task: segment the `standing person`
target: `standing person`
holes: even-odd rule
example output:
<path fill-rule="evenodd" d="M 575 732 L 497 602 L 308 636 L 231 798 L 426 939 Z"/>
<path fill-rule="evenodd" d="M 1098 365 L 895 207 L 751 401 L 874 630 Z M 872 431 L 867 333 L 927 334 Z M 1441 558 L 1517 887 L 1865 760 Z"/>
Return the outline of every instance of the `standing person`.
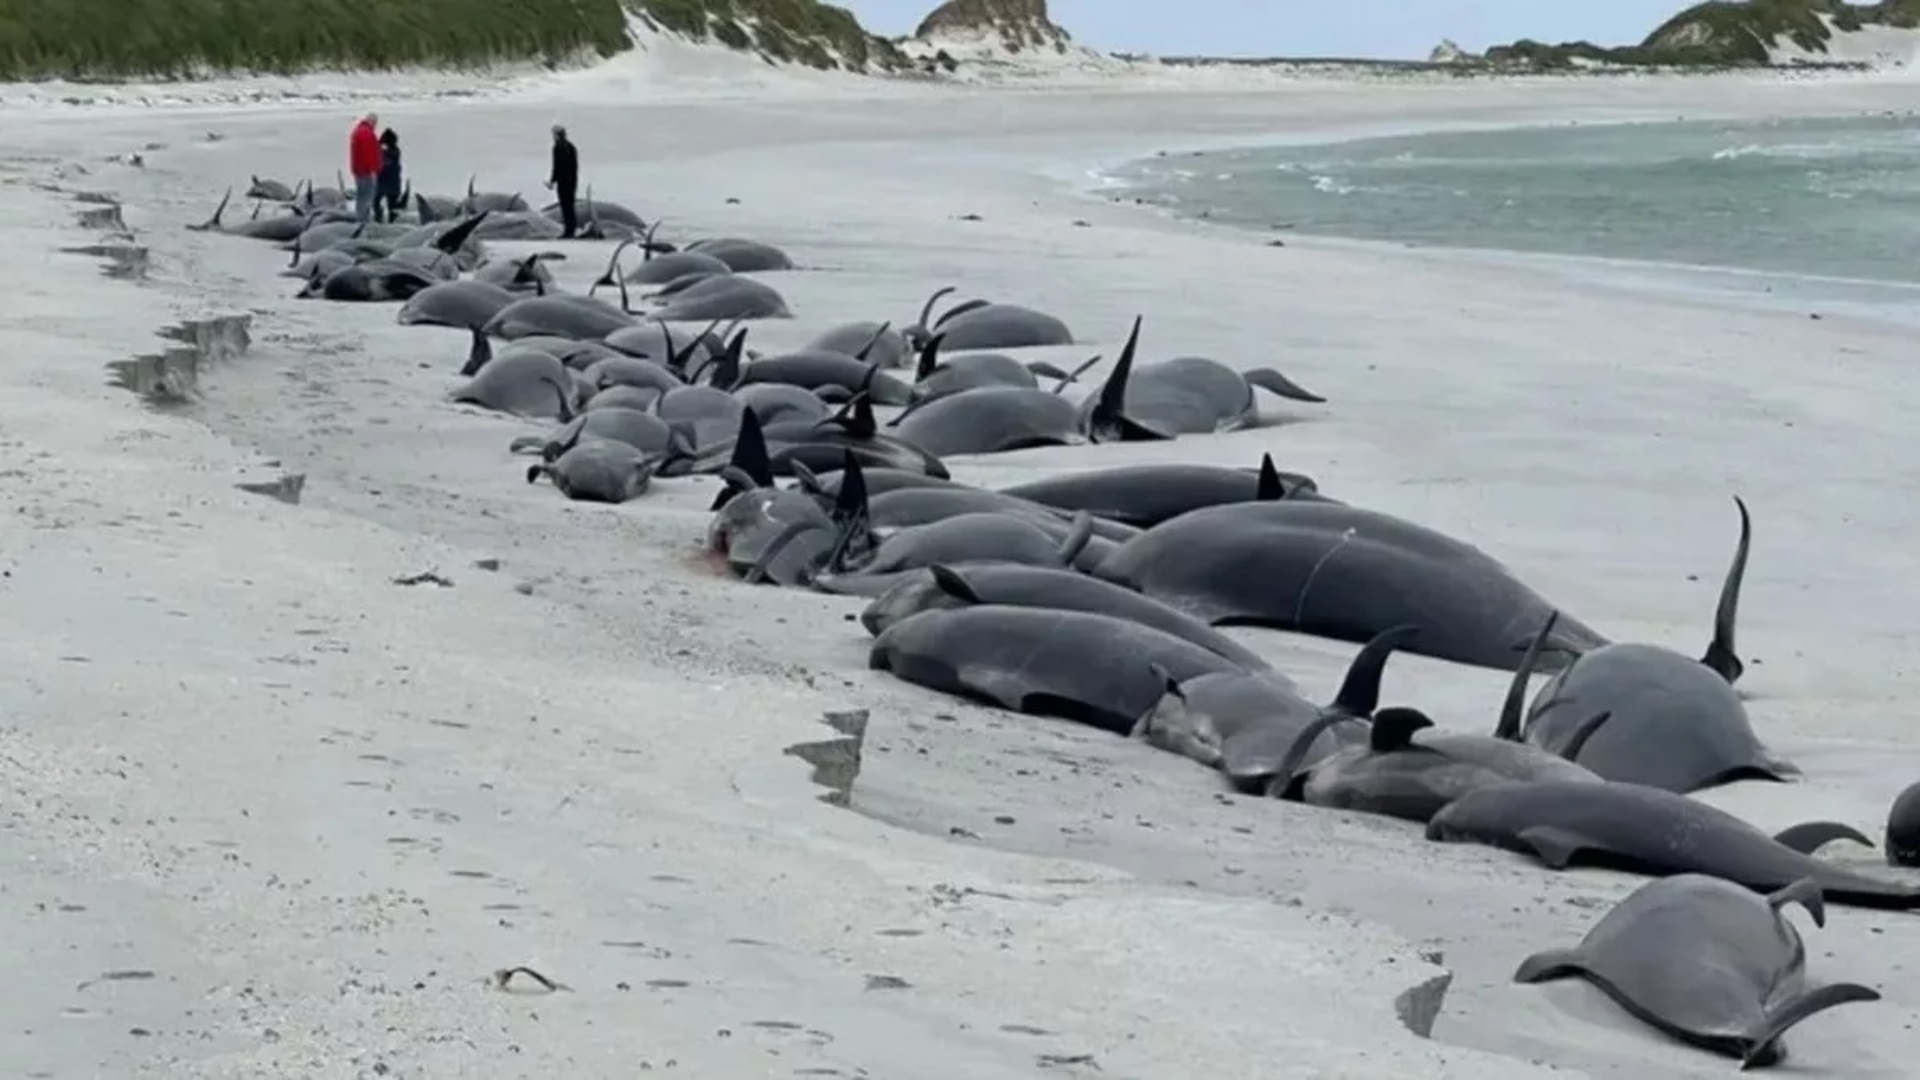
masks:
<path fill-rule="evenodd" d="M 389 223 L 395 221 L 399 212 L 404 208 L 400 205 L 403 191 L 401 152 L 396 132 L 388 127 L 380 134 L 380 143 L 382 150 L 382 160 L 379 172 L 376 200 L 376 218 Z"/>
<path fill-rule="evenodd" d="M 350 170 L 355 186 L 355 210 L 357 219 L 362 222 L 369 221 L 373 213 L 378 175 L 381 171 L 382 153 L 375 129 L 378 123 L 377 114 L 369 112 L 352 129 L 349 146 Z"/>
<path fill-rule="evenodd" d="M 575 203 L 578 180 L 578 156 L 576 147 L 570 141 L 564 126 L 556 123 L 552 128 L 553 143 L 551 172 L 545 186 L 556 191 L 562 215 L 563 240 L 575 237 L 577 227 Z"/>

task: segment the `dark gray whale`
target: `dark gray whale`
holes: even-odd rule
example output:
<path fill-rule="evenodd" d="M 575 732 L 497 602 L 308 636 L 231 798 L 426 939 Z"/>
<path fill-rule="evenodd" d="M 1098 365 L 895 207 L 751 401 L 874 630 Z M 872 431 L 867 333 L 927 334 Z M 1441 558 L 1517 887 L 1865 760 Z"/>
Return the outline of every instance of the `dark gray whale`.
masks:
<path fill-rule="evenodd" d="M 1819 883 L 1828 901 L 1861 907 L 1906 910 L 1920 909 L 1920 886 L 1880 880 L 1826 863 L 1805 854 L 1827 839 L 1845 838 L 1869 844 L 1865 837 L 1845 825 L 1812 822 L 1771 837 L 1739 818 L 1691 798 L 1661 789 L 1614 781 L 1597 784 L 1562 781 L 1539 781 L 1484 787 L 1461 796 L 1434 815 L 1426 829 L 1429 840 L 1478 843 L 1530 855 L 1555 870 L 1579 863 L 1656 877 L 1692 871 L 1719 877 L 1761 893 L 1773 893 L 1809 876 Z"/>
<path fill-rule="evenodd" d="M 1734 622 L 1751 539 L 1750 521 L 1744 502 L 1735 497 L 1741 520 L 1740 538 L 1720 596 L 1713 639 L 1702 659 L 1695 659 L 1659 645 L 1615 642 L 1579 654 L 1540 690 L 1531 707 L 1523 735 L 1527 741 L 1578 762 L 1606 779 L 1645 784 L 1684 793 L 1741 779 L 1783 780 L 1798 775 L 1798 769 L 1773 755 L 1756 736 L 1744 704 L 1731 685 L 1744 667 L 1734 652 Z M 1612 716 L 1607 725 L 1584 743 L 1577 756 L 1567 748 L 1583 718 L 1604 711 Z"/>
<path fill-rule="evenodd" d="M 1075 721 L 1124 736 L 1163 693 L 1164 681 L 1152 668 L 1182 680 L 1211 672 L 1244 670 L 1230 660 L 1185 640 L 1125 619 L 1096 613 L 994 605 L 924 611 L 891 626 L 872 643 L 868 665 L 924 687 L 993 704 L 1008 710 Z M 1115 665 L 1114 657 L 1125 657 L 1134 662 Z"/>
<path fill-rule="evenodd" d="M 1334 503 L 1288 500 L 1234 504 L 1197 509 L 1156 526 L 1116 550 L 1095 572 L 1105 579 L 1139 590 L 1216 625 L 1256 625 L 1360 643 L 1394 626 L 1413 625 L 1420 633 L 1406 651 L 1500 670 L 1515 671 L 1522 654 L 1516 645 L 1534 636 L 1555 608 L 1483 551 L 1440 533 L 1382 513 Z M 1607 641 L 1577 621 L 1561 616 L 1553 644 L 1568 651 L 1587 651 Z"/>
<path fill-rule="evenodd" d="M 1576 976 L 1593 984 L 1635 1018 L 1683 1042 L 1742 1061 L 1742 1070 L 1776 1064 L 1786 1057 L 1780 1040 L 1786 1031 L 1817 1013 L 1842 1004 L 1880 1000 L 1880 993 L 1848 982 L 1806 988 L 1804 943 L 1782 910 L 1791 903 L 1804 905 L 1817 927 L 1826 925 L 1823 896 L 1817 882 L 1806 878 L 1763 896 L 1712 876 L 1688 873 L 1648 882 L 1608 911 L 1575 948 L 1550 950 L 1529 956 L 1513 975 L 1516 982 L 1533 983 Z"/>
<path fill-rule="evenodd" d="M 1312 478 L 1278 471 L 1270 454 L 1263 455 L 1257 471 L 1202 464 L 1154 463 L 1115 466 L 1060 474 L 1000 489 L 1004 493 L 1069 511 L 1084 510 L 1105 518 L 1146 529 L 1198 508 L 1236 503 L 1300 498 L 1323 501 Z"/>
<path fill-rule="evenodd" d="M 1276 671 L 1210 673 L 1179 681 L 1163 671 L 1165 692 L 1150 712 L 1143 714 L 1131 734 L 1154 746 L 1218 769 L 1236 791 L 1270 796 L 1281 791 L 1282 778 L 1345 747 L 1367 741 L 1367 720 L 1377 708 L 1385 666 L 1394 649 L 1411 636 L 1406 628 L 1394 628 L 1376 637 L 1356 653 L 1333 700 L 1324 704 L 1307 699 L 1291 679 Z M 1314 735 L 1302 738 L 1309 727 L 1317 728 Z"/>
<path fill-rule="evenodd" d="M 1067 569 L 1007 563 L 984 563 L 966 566 L 932 565 L 907 576 L 872 601 L 859 617 L 864 627 L 876 637 L 892 625 L 922 611 L 985 604 L 1094 612 L 1127 619 L 1176 636 L 1212 651 L 1250 671 L 1266 671 L 1271 667 L 1262 657 L 1201 622 L 1137 593 Z"/>

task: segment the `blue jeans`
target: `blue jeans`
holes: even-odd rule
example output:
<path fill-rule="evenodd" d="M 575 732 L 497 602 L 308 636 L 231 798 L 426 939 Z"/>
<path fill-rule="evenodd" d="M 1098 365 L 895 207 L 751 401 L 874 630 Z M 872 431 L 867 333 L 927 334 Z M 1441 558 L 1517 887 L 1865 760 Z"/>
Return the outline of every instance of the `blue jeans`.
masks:
<path fill-rule="evenodd" d="M 355 192 L 355 210 L 357 221 L 366 222 L 370 220 L 374 208 L 377 176 L 372 174 L 354 176 Z"/>

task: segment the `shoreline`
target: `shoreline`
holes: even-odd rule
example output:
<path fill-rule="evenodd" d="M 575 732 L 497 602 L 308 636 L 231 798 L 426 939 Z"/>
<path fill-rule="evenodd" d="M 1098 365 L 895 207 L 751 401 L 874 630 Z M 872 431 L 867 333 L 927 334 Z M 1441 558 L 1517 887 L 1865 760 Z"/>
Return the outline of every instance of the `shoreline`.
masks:
<path fill-rule="evenodd" d="M 614 72 L 687 65 L 756 72 L 757 80 L 783 83 L 784 91 L 806 86 L 826 96 L 882 96 L 915 92 L 1046 94 L 1150 89 L 1157 92 L 1236 93 L 1280 92 L 1304 86 L 1388 87 L 1477 85 L 1550 87 L 1577 84 L 1753 83 L 1767 86 L 1876 84 L 1913 78 L 1903 68 L 1779 66 L 1764 68 L 1570 70 L 1563 72 L 1478 72 L 1467 78 L 1446 70 L 1380 71 L 1321 60 L 1185 62 L 1191 60 L 1090 52 L 1085 61 L 991 57 L 963 62 L 964 77 L 824 71 L 793 63 L 772 64 L 630 20 L 632 47 L 606 60 L 553 65 L 538 61 L 501 61 L 470 68 L 402 68 L 366 72 L 319 68 L 295 74 L 223 74 L 174 78 L 0 81 L 0 111 L 164 111 L 170 114 L 252 108 L 302 110 L 361 101 L 523 100 L 552 93 L 564 97 L 576 83 Z M 689 100 L 751 99 L 756 89 L 728 96 L 707 85 L 689 95 Z M 672 84 L 656 82 L 651 89 L 674 91 Z"/>
<path fill-rule="evenodd" d="M 1484 264 L 1531 266 L 1649 295 L 1676 288 L 1738 304 L 1779 310 L 1790 298 L 1775 295 L 1775 287 L 1827 295 L 1827 301 L 1891 322 L 1910 325 L 1920 322 L 1920 314 L 1902 294 L 1920 294 L 1920 282 L 1825 273 L 1531 249 L 1436 244 L 1306 231 L 1290 225 L 1260 226 L 1213 219 L 1205 207 L 1198 213 L 1178 205 L 1151 201 L 1152 183 L 1131 183 L 1115 171 L 1153 161 L 1192 158 L 1244 150 L 1339 146 L 1381 139 L 1441 137 L 1464 134 L 1604 127 L 1617 128 L 1717 122 L 1755 122 L 1764 118 L 1731 112 L 1720 116 L 1531 120 L 1424 125 L 1391 123 L 1385 128 L 1316 131 L 1228 145 L 1218 142 L 1168 148 L 1119 160 L 1109 157 L 1087 168 L 1084 182 L 1073 193 L 1089 201 L 1118 206 L 1162 220 L 1205 231 L 1219 230 L 1277 245 L 1374 252 L 1422 252 Z M 1882 109 L 1844 112 L 1787 114 L 1763 119 L 1856 120 L 1889 115 Z"/>
<path fill-rule="evenodd" d="M 859 670 L 864 643 L 844 601 L 693 577 L 680 560 L 704 523 L 705 485 L 678 483 L 601 514 L 514 481 L 501 448 L 531 425 L 440 405 L 459 342 L 391 324 L 391 308 L 292 302 L 256 242 L 179 234 L 181 215 L 251 160 L 321 162 L 336 138 L 240 115 L 219 143 L 158 150 L 146 171 L 103 176 L 155 197 L 133 205 L 178 293 L 258 309 L 254 354 L 215 373 L 196 424 L 312 477 L 303 505 L 283 514 L 146 458 L 146 491 L 83 490 L 136 512 L 184 498 L 202 554 L 140 590 L 233 626 L 219 648 L 183 639 L 167 659 L 211 683 L 231 676 L 226 654 L 297 648 L 310 665 L 268 669 L 311 701 L 245 683 L 234 702 L 192 704 L 151 678 L 152 714 L 113 724 L 49 658 L 24 676 L 68 689 L 77 719 L 26 734 L 33 784 L 166 816 L 185 798 L 172 778 L 234 775 L 222 799 L 194 803 L 207 822 L 128 827 L 181 849 L 224 838 L 248 865 L 208 982 L 247 975 L 315 1046 L 252 1046 L 196 1076 L 333 1061 L 356 1045 L 418 1075 L 446 1075 L 520 1045 L 525 1073 L 628 1076 L 635 1056 L 749 1076 L 777 1049 L 785 1066 L 908 1068 L 940 1049 L 974 1077 L 1029 1076 L 1042 1052 L 1141 1074 L 1288 1060 L 1358 1078 L 1559 1076 L 1524 1060 L 1550 1058 L 1593 1075 L 1718 1076 L 1726 1065 L 1606 1029 L 1605 1013 L 1501 985 L 1515 950 L 1553 945 L 1635 882 L 1427 845 L 1375 820 L 1219 795 L 1191 764 L 1085 731 L 947 702 Z M 1427 255 L 1305 245 L 1285 259 L 1123 207 L 1070 229 L 1077 202 L 1032 165 L 1057 151 L 1181 129 L 1189 114 L 1088 93 L 973 149 L 943 138 L 995 108 L 957 93 L 931 102 L 882 100 L 872 122 L 845 124 L 782 103 L 693 109 L 670 157 L 597 158 L 607 197 L 633 198 L 685 230 L 761 234 L 836 272 L 779 276 L 801 318 L 752 330 L 757 345 L 794 343 L 834 320 L 897 314 L 942 280 L 1060 310 L 1098 352 L 1145 306 L 1151 355 L 1182 348 L 1283 367 L 1334 400 L 1285 424 L 1140 452 L 1248 463 L 1267 447 L 1336 491 L 1483 542 L 1619 632 L 1689 644 L 1702 630 L 1727 544 L 1724 493 L 1810 473 L 1830 480 L 1759 508 L 1764 559 L 1743 612 L 1766 735 L 1816 767 L 1808 784 L 1715 795 L 1768 827 L 1815 811 L 1868 826 L 1897 764 L 1920 763 L 1883 660 L 1905 644 L 1902 585 L 1861 579 L 1904 558 L 1905 517 L 1867 494 L 1891 478 L 1820 454 L 1893 464 L 1905 423 L 1848 411 L 1904 362 L 1905 342 L 1842 319 L 1823 325 L 1589 295 L 1516 271 Z M 542 105 L 416 110 L 411 159 L 436 188 L 477 163 L 506 178 L 537 171 Z M 822 709 L 872 710 L 862 811 L 907 830 L 822 808 L 784 745 L 825 737 Z M 1505 681 L 1397 658 L 1392 691 L 1474 729 Z M 1847 911 L 1811 945 L 1825 974 L 1889 981 L 1890 918 Z M 1801 1062 L 1872 1065 L 1899 1013 L 1879 1010 L 1795 1033 Z M 1439 953 L 1455 977 L 1433 1043 L 1401 1040 L 1389 998 L 1435 976 L 1420 953 Z M 1109 446 L 956 461 L 957 475 L 984 483 L 1118 460 Z M 1246 635 L 1312 687 L 1331 684 L 1350 649 L 1281 635 Z M 480 985 L 487 969 L 526 961 L 579 989 L 529 1009 Z M 206 870 L 173 859 L 156 901 L 198 942 Z M 61 754 L 90 740 L 142 762 L 132 783 L 58 772 Z M 1782 358 L 1826 347 L 1865 354 L 1806 393 Z M 592 136 L 661 112 L 581 105 L 575 129 Z M 1285 91 L 1249 96 L 1227 126 L 1315 102 Z M 385 578 L 433 565 L 456 581 L 446 590 L 395 588 Z M 94 635 L 102 674 L 115 639 L 74 611 L 66 635 Z M 1711 363 L 1749 342 L 1765 353 L 1729 376 Z M 561 272 L 575 286 L 602 264 L 587 246 Z M 106 529 L 79 561 L 126 558 Z M 322 552 L 335 576 L 281 582 Z M 831 1044 L 752 1025 L 764 1019 L 832 1035 Z M 864 989 L 874 974 L 912 984 L 896 996 Z M 67 588 L 41 557 L 25 579 Z M 1672 467 L 1631 472 L 1650 444 Z M 215 582 L 252 578 L 242 606 Z M 231 1041 L 253 1026 L 215 1008 Z M 218 748 L 211 762 L 163 741 Z"/>

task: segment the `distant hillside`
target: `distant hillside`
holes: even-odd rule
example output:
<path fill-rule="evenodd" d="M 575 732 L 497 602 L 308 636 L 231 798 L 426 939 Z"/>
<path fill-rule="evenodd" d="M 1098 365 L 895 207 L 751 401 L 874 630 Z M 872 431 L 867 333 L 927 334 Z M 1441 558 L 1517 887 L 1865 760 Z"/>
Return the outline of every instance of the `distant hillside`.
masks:
<path fill-rule="evenodd" d="M 625 0 L 627 7 L 657 27 L 699 41 L 711 41 L 737 50 L 755 52 L 770 60 L 802 64 L 814 68 L 883 73 L 907 67 L 908 60 L 890 40 L 869 33 L 849 10 L 814 0 Z"/>
<path fill-rule="evenodd" d="M 757 54 L 771 61 L 864 72 L 901 70 L 908 61 L 891 42 L 868 33 L 849 11 L 813 0 L 378 0 L 0 0 L 0 80 L 171 78 L 200 78 L 229 74 L 289 74 L 311 70 L 471 69 L 503 64 L 565 65 L 614 55 L 630 47 L 628 16 L 640 17 L 655 28 Z"/>
<path fill-rule="evenodd" d="M 1067 31 L 1050 19 L 1045 0 L 947 0 L 924 17 L 912 36 L 924 42 L 968 41 L 997 46 L 1007 54 L 1037 51 L 1065 52 L 1072 40 Z"/>
<path fill-rule="evenodd" d="M 0 1 L 0 79 L 19 81 L 52 78 L 95 80 L 135 77 L 191 77 L 245 72 L 282 74 L 317 69 L 364 70 L 418 67 L 463 68 L 502 62 L 565 62 L 596 55 L 609 56 L 628 46 L 626 22 L 617 0 L 412 0 L 370 4 L 360 0 L 47 0 L 28 3 Z"/>
<path fill-rule="evenodd" d="M 1711 0 L 1686 9 L 1663 23 L 1637 45 L 1610 47 L 1583 41 L 1551 44 L 1526 39 L 1488 49 L 1482 60 L 1495 67 L 1552 70 L 1591 66 L 1741 67 L 1773 65 L 1787 58 L 1800 63 L 1823 61 L 1847 62 L 1832 49 L 1838 37 L 1875 29 L 1908 30 L 1920 27 L 1920 0 L 1886 0 L 1864 5 L 1835 0 Z"/>

